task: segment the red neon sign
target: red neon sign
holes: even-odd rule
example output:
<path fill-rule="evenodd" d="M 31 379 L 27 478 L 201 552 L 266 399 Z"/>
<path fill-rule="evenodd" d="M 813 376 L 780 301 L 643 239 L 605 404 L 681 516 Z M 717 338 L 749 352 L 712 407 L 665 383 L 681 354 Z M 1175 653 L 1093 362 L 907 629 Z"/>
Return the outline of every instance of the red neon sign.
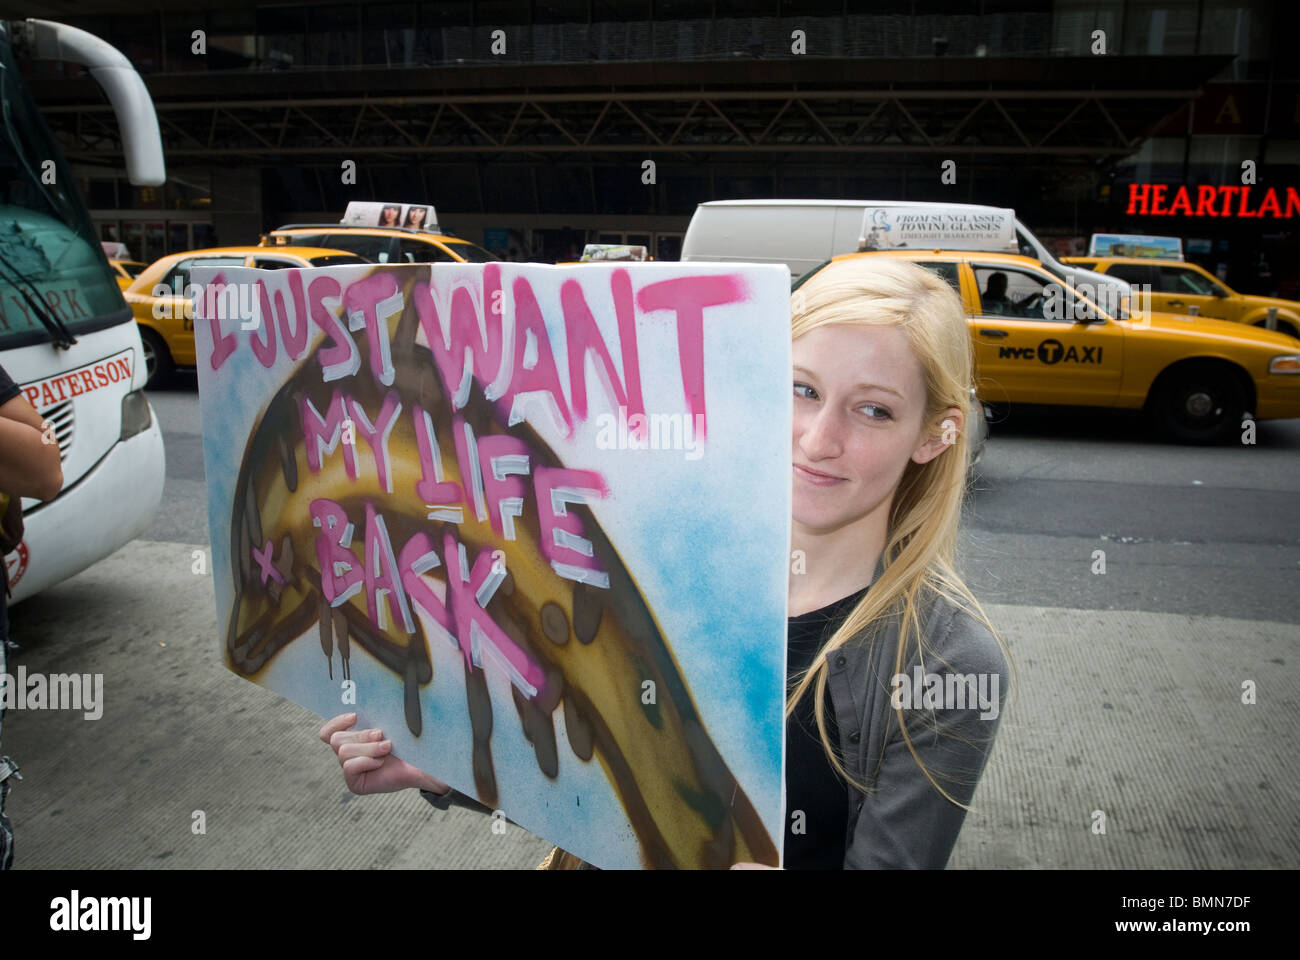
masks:
<path fill-rule="evenodd" d="M 1172 197 L 1168 196 L 1171 184 L 1130 184 L 1127 215 L 1159 216 L 1258 218 L 1262 217 L 1281 218 L 1300 217 L 1300 194 L 1295 187 L 1285 187 L 1285 208 L 1279 201 L 1278 193 L 1273 186 L 1251 195 L 1252 187 L 1248 185 L 1234 186 L 1218 186 L 1204 185 L 1194 188 L 1195 194 L 1186 186 L 1178 186 Z"/>

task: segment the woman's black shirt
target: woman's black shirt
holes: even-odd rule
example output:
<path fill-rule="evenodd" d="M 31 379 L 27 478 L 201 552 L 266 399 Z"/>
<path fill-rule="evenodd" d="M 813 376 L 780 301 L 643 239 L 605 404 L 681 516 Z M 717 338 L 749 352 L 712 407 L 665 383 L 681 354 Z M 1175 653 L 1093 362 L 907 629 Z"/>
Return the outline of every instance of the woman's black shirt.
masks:
<path fill-rule="evenodd" d="M 784 864 L 787 869 L 843 869 L 849 809 L 846 783 L 835 771 L 824 753 L 814 717 L 814 699 L 811 689 L 802 699 L 786 725 L 786 755 L 785 762 L 786 814 Z M 808 669 L 817 652 L 865 593 L 866 587 L 856 593 L 815 611 L 788 618 L 787 682 Z M 827 693 L 826 718 L 830 742 L 838 748 L 838 731 Z"/>

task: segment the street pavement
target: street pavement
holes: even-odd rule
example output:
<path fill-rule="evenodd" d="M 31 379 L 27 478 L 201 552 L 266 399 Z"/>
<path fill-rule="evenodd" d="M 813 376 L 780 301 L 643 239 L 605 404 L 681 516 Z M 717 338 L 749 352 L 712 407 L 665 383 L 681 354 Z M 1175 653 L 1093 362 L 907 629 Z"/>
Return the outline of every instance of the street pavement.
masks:
<path fill-rule="evenodd" d="M 953 868 L 1282 868 L 1300 864 L 1300 762 L 1292 748 L 1299 732 L 1300 421 L 1260 425 L 1257 445 L 1203 450 L 1158 443 L 1127 418 L 1022 413 L 995 427 L 976 482 L 963 538 L 963 571 L 1011 650 L 1018 676 L 995 748 L 951 860 Z M 97 721 L 71 711 L 11 711 L 4 722 L 4 746 L 25 773 L 8 800 L 17 838 L 15 868 L 377 868 L 531 868 L 550 846 L 513 825 L 495 833 L 488 818 L 465 811 L 436 812 L 414 792 L 357 798 L 347 791 L 332 752 L 316 738 L 320 717 L 225 670 L 216 629 L 211 576 L 193 574 L 193 552 L 208 546 L 198 403 L 191 384 L 150 395 L 167 435 L 168 477 L 163 504 L 150 532 L 102 563 L 13 609 L 11 671 L 104 673 L 106 709 Z M 191 829 L 201 810 L 206 832 Z"/>

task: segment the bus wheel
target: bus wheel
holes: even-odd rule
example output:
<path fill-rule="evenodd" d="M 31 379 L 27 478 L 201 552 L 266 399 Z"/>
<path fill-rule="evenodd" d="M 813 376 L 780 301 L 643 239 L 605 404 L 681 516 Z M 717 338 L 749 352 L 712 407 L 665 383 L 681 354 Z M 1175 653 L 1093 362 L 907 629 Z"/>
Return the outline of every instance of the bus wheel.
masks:
<path fill-rule="evenodd" d="M 1182 443 L 1205 445 L 1223 443 L 1238 433 L 1246 410 L 1246 393 L 1240 381 L 1231 369 L 1215 363 L 1190 364 L 1169 373 L 1154 393 L 1152 413 L 1170 436 Z"/>
<path fill-rule="evenodd" d="M 141 326 L 140 331 L 146 367 L 146 387 L 157 387 L 166 383 L 170 378 L 174 370 L 174 365 L 165 343 L 157 333 Z"/>

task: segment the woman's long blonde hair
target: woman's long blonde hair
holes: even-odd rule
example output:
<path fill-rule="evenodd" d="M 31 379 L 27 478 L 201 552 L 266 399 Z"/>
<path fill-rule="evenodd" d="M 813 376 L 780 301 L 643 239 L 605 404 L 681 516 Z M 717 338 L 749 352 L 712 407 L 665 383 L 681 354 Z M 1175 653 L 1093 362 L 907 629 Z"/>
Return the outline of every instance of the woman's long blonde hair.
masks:
<path fill-rule="evenodd" d="M 950 448 L 923 465 L 908 461 L 890 508 L 880 576 L 830 637 L 790 693 L 786 706 L 787 719 L 811 687 L 814 692 L 814 711 L 823 748 L 838 773 L 864 792 L 871 787 L 850 777 L 828 735 L 825 715 L 829 658 L 870 625 L 899 619 L 899 640 L 894 653 L 895 675 L 903 672 L 909 649 L 924 655 L 918 610 L 927 594 L 944 596 L 979 620 L 997 637 L 981 607 L 954 567 L 962 503 L 966 493 L 970 450 L 968 430 L 958 431 Z M 792 293 L 792 334 L 795 339 L 828 324 L 891 326 L 901 329 L 923 370 L 927 397 L 923 427 L 934 435 L 942 434 L 941 416 L 949 407 L 968 411 L 974 374 L 974 352 L 962 302 L 950 285 L 933 272 L 906 260 L 879 255 L 832 261 Z M 968 810 L 939 784 L 917 754 L 900 706 L 894 709 L 906 745 L 929 780 L 944 797 Z"/>

